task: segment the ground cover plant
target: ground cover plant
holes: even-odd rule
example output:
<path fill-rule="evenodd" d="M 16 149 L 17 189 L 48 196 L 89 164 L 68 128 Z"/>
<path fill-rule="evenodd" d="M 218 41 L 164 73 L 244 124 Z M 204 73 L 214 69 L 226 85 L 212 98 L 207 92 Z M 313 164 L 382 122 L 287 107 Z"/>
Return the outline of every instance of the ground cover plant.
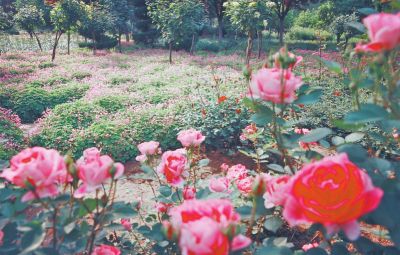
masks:
<path fill-rule="evenodd" d="M 392 255 L 400 253 L 399 225 L 400 113 L 399 59 L 400 39 L 400 4 L 396 1 L 251 1 L 120 1 L 43 1 L 19 0 L 13 5 L 0 1 L 0 30 L 12 33 L 22 29 L 32 33 L 53 30 L 56 40 L 46 46 L 45 40 L 28 40 L 39 49 L 35 52 L 25 47 L 0 54 L 0 254 L 146 254 L 220 255 L 243 254 L 319 255 Z M 141 37 L 148 45 L 131 41 L 131 28 L 147 35 Z M 76 32 L 85 38 L 79 38 L 89 49 L 75 48 Z M 258 36 L 258 54 L 253 54 L 253 36 Z M 65 51 L 57 47 L 64 36 L 67 41 Z M 18 19 L 6 22 L 1 18 L 17 14 Z M 113 50 L 100 48 L 112 40 Z M 25 5 L 36 11 L 31 13 L 20 7 Z M 170 51 L 179 49 L 172 60 Z M 177 25 L 176 35 L 169 33 Z"/>

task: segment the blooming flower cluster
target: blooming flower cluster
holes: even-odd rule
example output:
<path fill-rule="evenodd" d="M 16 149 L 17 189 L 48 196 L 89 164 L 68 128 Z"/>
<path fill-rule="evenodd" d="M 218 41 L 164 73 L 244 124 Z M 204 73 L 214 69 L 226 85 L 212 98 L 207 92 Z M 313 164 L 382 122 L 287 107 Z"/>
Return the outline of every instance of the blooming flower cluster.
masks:
<path fill-rule="evenodd" d="M 156 155 L 161 153 L 161 149 L 159 147 L 159 142 L 151 141 L 149 142 L 145 142 L 138 145 L 138 150 L 140 151 L 141 155 L 137 156 L 136 159 L 138 161 L 142 163 L 146 161 L 150 155 L 151 156 Z"/>
<path fill-rule="evenodd" d="M 238 189 L 243 195 L 247 196 L 252 192 L 252 188 L 254 179 L 253 177 L 249 175 L 249 172 L 244 165 L 240 164 L 230 167 L 224 163 L 220 168 L 225 169 L 226 176 L 220 177 L 214 177 L 210 179 L 209 186 L 210 191 L 220 193 L 230 193 L 231 191 L 230 189 L 231 183 L 234 183 Z"/>
<path fill-rule="evenodd" d="M 236 233 L 237 224 L 241 221 L 239 214 L 235 212 L 234 208 L 230 201 L 221 199 L 198 200 L 194 199 L 185 201 L 180 205 L 169 210 L 170 219 L 170 223 L 163 223 L 170 233 L 170 237 L 177 236 L 180 248 L 183 254 L 214 255 L 228 255 L 230 251 L 236 251 L 245 248 L 251 243 L 250 239 L 240 234 L 238 236 Z"/>

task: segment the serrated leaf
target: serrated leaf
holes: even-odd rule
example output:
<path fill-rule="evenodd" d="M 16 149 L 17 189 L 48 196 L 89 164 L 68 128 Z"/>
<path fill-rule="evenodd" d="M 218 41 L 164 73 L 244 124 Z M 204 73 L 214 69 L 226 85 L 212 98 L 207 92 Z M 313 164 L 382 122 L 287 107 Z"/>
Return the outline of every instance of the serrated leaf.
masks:
<path fill-rule="evenodd" d="M 373 122 L 383 120 L 387 118 L 388 118 L 389 114 L 386 110 L 386 109 L 380 106 L 372 104 L 364 104 L 360 106 L 360 110 L 356 111 L 350 112 L 344 117 L 345 122 L 351 124 L 355 124 Z"/>

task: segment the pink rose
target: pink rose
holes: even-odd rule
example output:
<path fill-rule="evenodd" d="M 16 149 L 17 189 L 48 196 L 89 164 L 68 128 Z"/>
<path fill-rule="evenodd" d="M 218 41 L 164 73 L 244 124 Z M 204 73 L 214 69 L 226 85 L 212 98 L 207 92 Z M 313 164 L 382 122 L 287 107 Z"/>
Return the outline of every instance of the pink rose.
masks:
<path fill-rule="evenodd" d="M 307 143 L 305 142 L 299 141 L 299 145 L 302 149 L 306 150 L 310 150 L 310 146 L 314 146 L 319 144 L 316 142 Z M 310 133 L 310 130 L 305 128 L 301 129 L 297 128 L 294 129 L 296 130 L 294 130 L 296 134 L 302 134 L 304 135 Z"/>
<path fill-rule="evenodd" d="M 187 130 L 179 131 L 177 139 L 181 142 L 184 147 L 188 147 L 193 146 L 197 147 L 198 146 L 205 140 L 205 136 L 203 136 L 201 132 L 194 129 L 191 129 Z"/>
<path fill-rule="evenodd" d="M 96 247 L 91 255 L 120 255 L 121 253 L 119 249 L 113 246 L 111 246 L 103 244 L 103 245 Z"/>
<path fill-rule="evenodd" d="M 227 172 L 229 168 L 229 165 L 225 163 L 223 163 L 223 165 L 222 163 L 220 167 L 222 171 L 223 172 Z"/>
<path fill-rule="evenodd" d="M 193 187 L 186 186 L 183 190 L 183 198 L 186 200 L 194 199 L 196 196 L 196 189 Z"/>
<path fill-rule="evenodd" d="M 337 232 L 342 229 L 350 240 L 356 240 L 360 233 L 360 229 L 357 219 L 363 215 L 368 213 L 377 208 L 383 195 L 383 191 L 381 189 L 374 187 L 370 178 L 367 174 L 348 159 L 347 154 L 338 154 L 338 155 L 327 157 L 319 161 L 311 163 L 305 166 L 299 171 L 295 175 L 290 182 L 290 187 L 286 193 L 287 197 L 284 206 L 283 216 L 291 226 L 303 223 L 319 223 L 324 225 L 327 229 L 328 234 L 332 234 Z"/>
<path fill-rule="evenodd" d="M 286 70 L 274 68 L 271 69 L 263 68 L 256 73 L 252 75 L 249 93 L 251 97 L 280 104 L 285 103 L 292 103 L 296 98 L 296 90 L 301 87 L 303 83 L 301 77 L 296 77 L 290 70 Z"/>
<path fill-rule="evenodd" d="M 277 177 L 273 177 L 268 175 L 264 175 L 266 176 L 266 191 L 263 196 L 264 200 L 265 206 L 267 209 L 272 208 L 276 206 L 280 206 L 284 205 L 287 195 L 288 188 L 290 188 L 288 184 L 290 180 L 291 176 L 287 175 Z"/>
<path fill-rule="evenodd" d="M 84 156 L 76 162 L 78 174 L 79 178 L 82 182 L 81 186 L 75 191 L 74 196 L 77 198 L 82 198 L 88 193 L 92 192 L 101 187 L 104 182 L 112 178 L 117 179 L 123 175 L 124 171 L 124 166 L 120 163 L 115 163 L 110 157 L 106 155 L 100 156 L 100 152 L 95 148 L 86 149 L 83 154 Z"/>
<path fill-rule="evenodd" d="M 179 246 L 181 250 L 182 254 L 201 255 L 228 255 L 229 249 L 229 240 L 227 236 L 223 234 L 217 222 L 216 222 L 209 218 L 203 218 L 198 220 L 187 223 L 182 226 L 181 233 L 179 241 Z"/>
<path fill-rule="evenodd" d="M 157 202 L 155 208 L 156 206 L 156 210 L 160 213 L 167 213 L 168 211 L 173 205 L 169 203 Z"/>
<path fill-rule="evenodd" d="M 121 219 L 121 225 L 126 229 L 124 230 L 131 231 L 132 231 L 132 224 L 131 224 L 129 219 Z"/>
<path fill-rule="evenodd" d="M 174 207 L 170 209 L 169 214 L 171 218 L 171 222 L 176 229 L 180 229 L 183 224 L 200 219 L 204 217 L 213 219 L 220 224 L 221 227 L 223 228 L 227 227 L 232 224 L 234 225 L 239 223 L 240 217 L 238 213 L 236 213 L 232 204 L 229 200 L 223 199 L 215 199 L 201 200 L 193 199 L 191 200 L 185 200 L 181 205 Z"/>
<path fill-rule="evenodd" d="M 236 181 L 236 184 L 239 191 L 243 194 L 247 196 L 247 195 L 251 194 L 252 190 L 253 184 L 254 179 L 251 177 L 246 177 L 246 178 L 239 180 Z"/>
<path fill-rule="evenodd" d="M 167 182 L 172 186 L 176 187 L 182 185 L 184 181 L 183 177 L 187 174 L 185 170 L 187 162 L 187 160 L 186 156 L 179 152 L 175 151 L 167 151 L 162 155 L 161 162 L 158 167 L 158 171 L 159 173 L 164 175 Z"/>
<path fill-rule="evenodd" d="M 391 50 L 398 46 L 400 42 L 400 13 L 396 14 L 382 13 L 377 14 L 373 14 L 365 18 L 364 18 L 363 22 L 366 27 L 368 31 L 368 35 L 371 42 L 365 45 L 357 45 L 356 52 L 379 52 L 383 50 Z"/>
<path fill-rule="evenodd" d="M 229 168 L 228 172 L 227 173 L 227 177 L 229 181 L 240 180 L 246 178 L 248 175 L 248 171 L 245 166 L 241 164 L 237 164 Z"/>
<path fill-rule="evenodd" d="M 159 142 L 151 141 L 149 142 L 145 142 L 138 145 L 138 148 L 142 155 L 155 155 L 159 153 Z"/>
<path fill-rule="evenodd" d="M 145 155 L 140 155 L 135 158 L 136 160 L 137 161 L 141 163 L 143 163 L 147 160 L 147 156 Z"/>
<path fill-rule="evenodd" d="M 244 236 L 240 235 L 233 236 L 232 247 L 231 247 L 226 229 L 229 227 L 235 227 L 240 221 L 240 216 L 234 210 L 232 203 L 228 200 L 220 199 L 198 200 L 194 199 L 185 201 L 180 205 L 171 209 L 169 213 L 172 225 L 171 229 L 178 229 L 181 231 L 179 235 L 179 246 L 183 254 L 216 255 L 228 255 L 229 250 L 236 251 L 244 248 L 250 244 L 251 240 Z"/>
<path fill-rule="evenodd" d="M 209 187 L 210 191 L 218 193 L 223 192 L 228 192 L 229 190 L 229 180 L 225 177 L 215 178 L 215 177 L 210 179 Z"/>
<path fill-rule="evenodd" d="M 38 196 L 39 198 L 54 197 L 59 194 L 58 185 L 60 184 L 64 184 L 72 180 L 68 173 L 64 159 L 56 150 L 49 150 L 39 147 L 35 147 L 33 148 L 29 148 L 22 151 L 12 158 L 10 162 L 10 168 L 5 169 L 2 173 L 1 176 L 15 185 L 22 188 L 28 189 L 32 188 L 36 191 L 28 191 L 22 198 L 22 202 L 33 200 Z"/>
<path fill-rule="evenodd" d="M 302 246 L 303 251 L 307 251 L 313 248 L 315 248 L 319 246 L 320 245 L 316 242 L 312 243 L 306 244 Z"/>

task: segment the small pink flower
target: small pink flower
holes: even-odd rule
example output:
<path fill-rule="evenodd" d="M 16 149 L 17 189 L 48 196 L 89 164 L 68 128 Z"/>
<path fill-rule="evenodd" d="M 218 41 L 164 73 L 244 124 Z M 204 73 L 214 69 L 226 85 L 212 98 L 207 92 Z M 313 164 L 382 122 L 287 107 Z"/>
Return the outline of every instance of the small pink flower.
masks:
<path fill-rule="evenodd" d="M 37 196 L 41 198 L 57 196 L 59 192 L 58 185 L 67 183 L 72 180 L 68 173 L 64 159 L 56 150 L 49 150 L 39 147 L 35 147 L 33 148 L 29 148 L 22 151 L 11 159 L 10 164 L 10 168 L 5 169 L 1 174 L 1 176 L 17 186 L 23 188 L 33 188 L 36 192 L 28 191 L 22 198 L 22 202 L 33 200 Z"/>
<path fill-rule="evenodd" d="M 241 164 L 237 164 L 229 168 L 228 172 L 227 173 L 227 177 L 229 181 L 240 180 L 246 178 L 248 175 L 248 171 L 245 166 Z"/>
<path fill-rule="evenodd" d="M 302 149 L 306 150 L 310 150 L 310 146 L 314 146 L 319 144 L 316 142 L 307 143 L 305 142 L 299 141 L 299 145 Z M 310 130 L 305 128 L 301 129 L 299 128 L 295 128 L 295 130 L 294 130 L 296 134 L 302 134 L 304 135 L 310 133 Z"/>
<path fill-rule="evenodd" d="M 159 142 L 151 141 L 149 142 L 145 142 L 138 145 L 138 148 L 142 155 L 154 155 L 158 154 L 160 150 L 159 149 Z"/>
<path fill-rule="evenodd" d="M 121 219 L 121 225 L 126 229 L 124 230 L 131 231 L 132 229 L 132 224 L 131 224 L 129 219 Z"/>
<path fill-rule="evenodd" d="M 385 50 L 392 50 L 400 44 L 400 13 L 396 14 L 382 13 L 377 14 L 373 14 L 365 18 L 364 18 L 363 22 L 367 29 L 370 43 L 365 45 L 358 44 L 355 49 L 356 52 L 379 52 Z"/>
<path fill-rule="evenodd" d="M 307 251 L 313 248 L 315 248 L 319 246 L 320 245 L 316 242 L 312 243 L 306 244 L 302 246 L 303 251 Z"/>
<path fill-rule="evenodd" d="M 247 195 L 251 194 L 252 190 L 253 183 L 254 179 L 251 177 L 246 177 L 246 178 L 238 180 L 236 182 L 237 187 L 239 191 L 243 194 L 247 196 Z"/>
<path fill-rule="evenodd" d="M 82 198 L 88 193 L 95 191 L 97 189 L 101 188 L 101 185 L 106 181 L 112 178 L 117 179 L 123 175 L 124 171 L 124 166 L 120 163 L 115 163 L 110 157 L 106 155 L 100 156 L 100 152 L 95 148 L 86 149 L 83 154 L 84 156 L 76 162 L 78 174 L 79 178 L 82 182 L 81 186 L 75 191 L 74 196 L 77 198 Z"/>
<path fill-rule="evenodd" d="M 274 63 L 274 67 L 277 68 L 281 68 L 281 60 L 280 58 L 284 57 L 288 57 L 294 60 L 293 61 L 293 62 L 289 64 L 289 69 L 291 70 L 301 62 L 302 62 L 303 58 L 304 57 L 299 56 L 296 56 L 296 55 L 292 53 L 287 51 L 287 49 L 283 47 L 278 52 L 273 55 Z"/>
<path fill-rule="evenodd" d="M 168 211 L 173 205 L 169 203 L 157 202 L 155 208 L 156 206 L 156 210 L 160 213 L 167 213 Z"/>
<path fill-rule="evenodd" d="M 205 136 L 203 136 L 201 132 L 194 129 L 191 129 L 187 130 L 179 131 L 177 139 L 181 142 L 184 147 L 188 147 L 193 146 L 197 147 L 198 146 L 205 140 Z"/>
<path fill-rule="evenodd" d="M 145 155 L 140 155 L 135 158 L 136 160 L 137 161 L 141 163 L 143 163 L 147 160 L 147 156 Z"/>
<path fill-rule="evenodd" d="M 193 187 L 186 186 L 183 190 L 183 198 L 186 200 L 194 199 L 196 196 L 196 189 Z"/>
<path fill-rule="evenodd" d="M 158 167 L 158 172 L 164 175 L 166 180 L 170 185 L 175 187 L 179 186 L 183 184 L 185 175 L 187 174 L 185 170 L 187 162 L 187 160 L 186 156 L 179 152 L 175 151 L 167 151 L 162 155 L 161 162 Z"/>
<path fill-rule="evenodd" d="M 383 196 L 383 192 L 380 188 L 374 187 L 370 177 L 361 169 L 349 160 L 347 154 L 338 154 L 338 155 L 326 157 L 322 160 L 311 163 L 305 166 L 292 177 L 289 187 L 286 193 L 287 197 L 285 201 L 283 215 L 290 225 L 292 226 L 304 223 L 320 223 L 326 227 L 328 234 L 332 234 L 338 232 L 341 228 L 350 240 L 356 240 L 360 234 L 360 227 L 357 219 L 377 208 Z"/>
<path fill-rule="evenodd" d="M 103 245 L 96 247 L 91 255 L 120 255 L 121 253 L 119 249 L 113 246 L 111 246 L 103 244 Z"/>
<path fill-rule="evenodd" d="M 228 192 L 229 190 L 229 182 L 228 178 L 224 177 L 219 177 L 221 178 L 211 178 L 210 180 L 209 187 L 210 191 L 218 193 L 223 192 Z"/>
<path fill-rule="evenodd" d="M 286 70 L 274 68 L 271 69 L 263 68 L 256 73 L 252 75 L 249 91 L 249 95 L 254 98 L 272 102 L 274 103 L 283 104 L 291 103 L 297 98 L 296 94 L 296 90 L 302 86 L 303 84 L 301 77 L 295 76 L 290 70 Z"/>
<path fill-rule="evenodd" d="M 263 196 L 264 200 L 265 206 L 268 209 L 272 208 L 276 206 L 280 206 L 284 205 L 286 197 L 287 197 L 287 192 L 290 187 L 288 185 L 291 177 L 288 175 L 281 176 L 277 177 L 273 177 L 269 175 L 265 175 L 266 185 L 266 191 Z"/>
<path fill-rule="evenodd" d="M 225 163 L 223 163 L 223 165 L 222 163 L 220 167 L 222 171 L 223 172 L 227 172 L 229 168 L 229 165 Z"/>

